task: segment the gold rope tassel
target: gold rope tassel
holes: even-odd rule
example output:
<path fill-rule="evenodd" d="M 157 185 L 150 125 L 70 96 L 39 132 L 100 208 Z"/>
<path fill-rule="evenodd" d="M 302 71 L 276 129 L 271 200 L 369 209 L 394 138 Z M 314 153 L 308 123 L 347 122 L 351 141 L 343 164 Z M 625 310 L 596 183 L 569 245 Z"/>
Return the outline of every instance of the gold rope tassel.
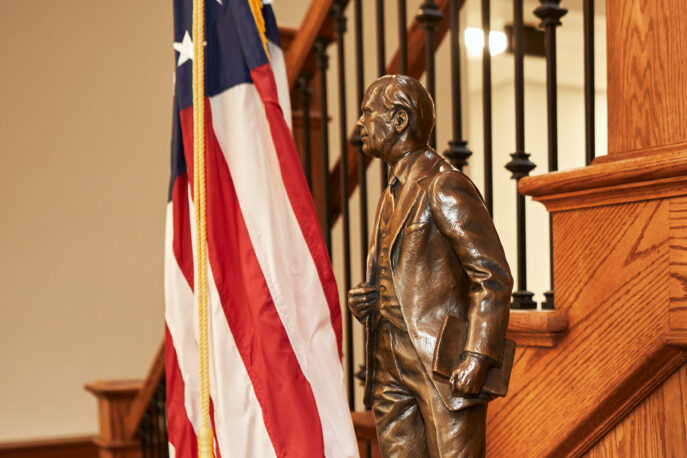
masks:
<path fill-rule="evenodd" d="M 193 100 L 194 159 L 194 178 L 193 198 L 195 206 L 195 222 L 196 228 L 195 291 L 198 313 L 201 419 L 201 424 L 198 434 L 198 457 L 203 458 L 213 458 L 213 432 L 210 425 L 209 403 L 210 399 L 208 344 L 208 318 L 207 253 L 205 155 L 204 82 L 205 60 L 204 50 L 205 24 L 205 0 L 193 0 L 193 21 L 192 30 L 194 51 L 192 80 Z"/>
<path fill-rule="evenodd" d="M 268 51 L 266 32 L 266 26 L 262 12 L 262 0 L 248 0 L 249 5 L 258 29 L 263 46 L 268 59 L 270 59 L 270 55 Z"/>
<path fill-rule="evenodd" d="M 193 79 L 192 83 L 193 97 L 194 158 L 193 199 L 195 206 L 196 247 L 195 272 L 195 293 L 198 310 L 198 326 L 200 378 L 201 424 L 198 433 L 198 458 L 213 458 L 213 433 L 210 423 L 209 405 L 210 397 L 208 344 L 208 294 L 207 261 L 206 196 L 205 161 L 204 77 L 205 67 L 204 42 L 205 32 L 205 0 L 193 0 L 193 23 L 192 27 L 193 43 Z M 261 12 L 262 4 L 261 0 L 248 0 L 252 12 L 266 53 L 269 59 L 265 22 Z"/>

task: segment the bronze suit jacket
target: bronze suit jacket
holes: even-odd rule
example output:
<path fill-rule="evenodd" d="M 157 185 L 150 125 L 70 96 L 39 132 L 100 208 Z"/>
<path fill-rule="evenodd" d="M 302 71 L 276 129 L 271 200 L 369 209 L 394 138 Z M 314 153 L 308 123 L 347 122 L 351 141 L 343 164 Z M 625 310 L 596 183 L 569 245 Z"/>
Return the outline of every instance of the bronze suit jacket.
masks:
<path fill-rule="evenodd" d="M 445 317 L 451 314 L 466 321 L 468 330 L 465 348 L 457 348 L 456 352 L 469 351 L 487 356 L 500 364 L 508 322 L 513 280 L 497 233 L 479 192 L 468 178 L 431 150 L 419 153 L 399 191 L 391 221 L 392 240 L 389 256 L 394 284 L 409 336 L 428 374 L 432 375 L 432 360 L 437 339 Z M 370 406 L 374 373 L 375 321 L 380 316 L 374 311 L 364 322 L 367 337 L 365 403 Z M 458 410 L 489 400 L 484 396 L 465 398 L 453 395 L 447 382 L 433 381 L 436 389 L 448 409 Z M 366 284 L 378 286 L 377 241 L 381 203 L 380 199 L 367 261 Z"/>

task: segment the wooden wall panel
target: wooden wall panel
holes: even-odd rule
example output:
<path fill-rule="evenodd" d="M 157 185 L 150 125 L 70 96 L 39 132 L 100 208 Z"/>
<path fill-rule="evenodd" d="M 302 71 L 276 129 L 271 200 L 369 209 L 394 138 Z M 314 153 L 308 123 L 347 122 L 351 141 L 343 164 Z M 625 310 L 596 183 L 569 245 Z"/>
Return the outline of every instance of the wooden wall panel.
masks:
<path fill-rule="evenodd" d="M 673 198 L 669 202 L 670 210 L 670 277 L 669 281 L 670 297 L 670 304 L 669 315 L 671 331 L 687 330 L 687 197 Z"/>
<path fill-rule="evenodd" d="M 682 362 L 679 352 L 665 349 L 663 338 L 668 328 L 669 220 L 668 202 L 656 200 L 556 213 L 554 219 L 555 290 L 557 307 L 568 311 L 569 333 L 554 349 L 518 348 L 508 397 L 491 402 L 488 413 L 488 456 L 533 457 L 583 452 L 678 367 Z"/>
<path fill-rule="evenodd" d="M 687 66 L 687 23 L 683 16 L 685 4 L 683 0 L 606 0 L 607 19 L 608 137 L 609 158 L 642 149 L 668 146 L 687 142 Z"/>
<path fill-rule="evenodd" d="M 676 372 L 658 389 L 644 401 L 585 455 L 590 458 L 641 457 L 680 457 L 687 456 L 687 365 L 684 365 Z"/>

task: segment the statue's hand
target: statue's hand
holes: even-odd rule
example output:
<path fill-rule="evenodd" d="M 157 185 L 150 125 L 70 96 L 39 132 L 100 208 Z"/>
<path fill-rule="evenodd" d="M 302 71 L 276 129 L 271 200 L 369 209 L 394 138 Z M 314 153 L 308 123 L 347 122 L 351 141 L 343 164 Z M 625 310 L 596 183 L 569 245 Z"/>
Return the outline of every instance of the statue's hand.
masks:
<path fill-rule="evenodd" d="M 452 392 L 457 395 L 476 395 L 482 388 L 486 380 L 489 368 L 489 361 L 481 358 L 471 353 L 467 353 L 465 358 L 456 368 L 451 375 L 450 382 Z"/>
<path fill-rule="evenodd" d="M 348 306 L 352 314 L 362 321 L 372 312 L 377 301 L 377 288 L 374 286 L 366 286 L 364 282 L 361 282 L 350 290 L 348 293 Z"/>

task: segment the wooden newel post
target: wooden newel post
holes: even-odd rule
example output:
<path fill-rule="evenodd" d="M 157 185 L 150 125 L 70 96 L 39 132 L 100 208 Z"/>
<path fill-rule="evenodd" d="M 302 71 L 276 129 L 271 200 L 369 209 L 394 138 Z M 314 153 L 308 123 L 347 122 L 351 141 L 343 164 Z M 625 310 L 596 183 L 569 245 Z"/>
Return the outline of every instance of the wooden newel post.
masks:
<path fill-rule="evenodd" d="M 99 432 L 94 441 L 99 451 L 99 458 L 142 458 L 141 442 L 131 438 L 126 426 L 127 415 L 137 394 L 142 389 L 142 383 L 138 381 L 98 381 L 84 385 L 85 389 L 94 395 L 98 401 L 98 414 Z"/>

